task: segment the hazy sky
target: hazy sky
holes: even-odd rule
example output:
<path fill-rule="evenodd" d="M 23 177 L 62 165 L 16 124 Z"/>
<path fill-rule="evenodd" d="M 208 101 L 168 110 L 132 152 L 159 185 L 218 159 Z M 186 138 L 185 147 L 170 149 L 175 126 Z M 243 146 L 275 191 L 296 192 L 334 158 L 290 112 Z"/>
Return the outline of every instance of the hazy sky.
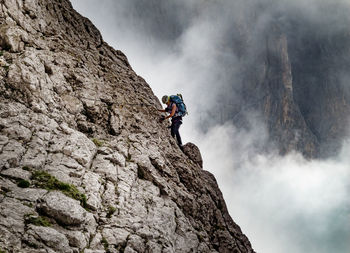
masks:
<path fill-rule="evenodd" d="M 231 123 L 217 124 L 204 133 L 197 128 L 197 123 L 204 120 L 206 109 L 217 105 L 223 95 L 232 96 L 232 102 L 237 101 L 233 82 L 238 82 L 239 69 L 242 62 L 231 50 L 230 41 L 241 35 L 239 26 L 234 24 L 242 18 L 253 17 L 251 25 L 252 37 L 256 42 L 253 51 L 259 49 L 259 35 L 269 19 L 277 17 L 283 24 L 284 18 L 283 13 L 298 13 L 301 19 L 309 22 L 322 33 L 329 33 L 345 28 L 343 8 L 334 8 L 331 13 L 318 5 L 324 0 L 263 1 L 187 0 L 73 0 L 72 4 L 77 11 L 91 20 L 101 32 L 104 40 L 116 49 L 122 50 L 127 56 L 136 73 L 144 77 L 159 98 L 165 94 L 182 93 L 190 113 L 185 119 L 180 131 L 184 142 L 192 141 L 200 147 L 204 161 L 204 167 L 215 175 L 226 200 L 231 216 L 249 238 L 255 250 L 260 253 L 343 253 L 350 252 L 350 162 L 348 155 L 350 151 L 350 144 L 345 142 L 343 150 L 337 157 L 324 161 L 307 161 L 298 154 L 291 154 L 285 157 L 281 157 L 275 153 L 262 155 L 256 152 L 258 145 L 266 141 L 266 130 L 263 124 L 253 115 L 249 117 L 252 127 L 249 131 L 238 129 Z M 348 0 L 336 1 L 336 3 L 348 4 Z M 258 4 L 262 2 L 268 3 L 267 7 Z"/>

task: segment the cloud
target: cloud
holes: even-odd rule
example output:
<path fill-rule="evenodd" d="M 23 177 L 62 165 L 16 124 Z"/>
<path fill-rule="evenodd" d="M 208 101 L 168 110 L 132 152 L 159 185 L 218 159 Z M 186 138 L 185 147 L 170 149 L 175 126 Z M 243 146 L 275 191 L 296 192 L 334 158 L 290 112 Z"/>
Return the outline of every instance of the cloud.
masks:
<path fill-rule="evenodd" d="M 205 137 L 199 142 L 202 149 L 205 167 L 210 169 L 216 175 L 231 215 L 251 240 L 254 248 L 259 252 L 327 253 L 332 252 L 349 252 L 350 248 L 349 240 L 350 236 L 350 207 L 349 190 L 350 185 L 349 156 L 350 146 L 347 142 L 341 154 L 335 158 L 323 161 L 317 160 L 305 160 L 301 155 L 296 153 L 281 157 L 275 153 L 261 154 L 256 152 L 255 143 L 259 142 L 255 138 L 260 135 L 239 131 L 232 125 L 226 125 L 211 129 Z"/>
<path fill-rule="evenodd" d="M 72 0 L 73 6 L 81 13 L 90 18 L 100 30 L 105 40 L 116 49 L 121 49 L 128 57 L 135 71 L 146 79 L 158 97 L 167 94 L 182 93 L 190 113 L 185 119 L 180 131 L 184 141 L 192 141 L 200 147 L 204 161 L 204 167 L 215 174 L 232 216 L 248 236 L 257 252 L 279 253 L 283 252 L 302 253 L 337 253 L 350 252 L 349 240 L 350 236 L 349 161 L 350 143 L 345 143 L 339 156 L 326 160 L 306 160 L 296 153 L 283 157 L 279 156 L 273 146 L 268 145 L 267 128 L 253 110 L 241 110 L 242 98 L 240 92 L 242 77 L 242 65 L 246 65 L 253 69 L 256 57 L 261 50 L 261 41 L 272 20 L 277 21 L 298 49 L 310 38 L 318 45 L 339 43 L 343 40 L 335 40 L 335 35 L 347 33 L 350 22 L 348 13 L 350 0 L 327 1 L 323 0 L 250 0 L 246 1 L 216 0 L 120 0 L 116 1 Z M 244 114 L 247 121 L 245 129 L 235 126 L 235 115 L 230 123 L 226 121 L 233 109 L 237 115 Z M 250 48 L 242 60 L 234 43 L 249 41 Z M 339 73 L 331 72 L 342 80 L 343 87 L 348 87 L 349 70 L 341 69 Z M 350 52 L 344 50 L 343 57 L 348 59 Z"/>

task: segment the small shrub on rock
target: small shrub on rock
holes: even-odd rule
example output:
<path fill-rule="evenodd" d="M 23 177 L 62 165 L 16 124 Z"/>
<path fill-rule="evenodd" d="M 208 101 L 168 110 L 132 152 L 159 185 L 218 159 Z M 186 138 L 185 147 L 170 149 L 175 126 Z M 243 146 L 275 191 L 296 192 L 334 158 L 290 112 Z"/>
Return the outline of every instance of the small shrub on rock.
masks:
<path fill-rule="evenodd" d="M 30 182 L 26 180 L 25 180 L 22 179 L 18 181 L 17 186 L 21 188 L 28 188 L 30 186 Z"/>
<path fill-rule="evenodd" d="M 107 251 L 109 246 L 108 242 L 105 237 L 102 237 L 101 243 L 102 243 L 106 251 Z"/>
<path fill-rule="evenodd" d="M 51 225 L 50 221 L 45 217 L 43 216 L 32 216 L 30 215 L 25 218 L 25 224 L 31 224 L 37 226 L 39 226 L 50 227 Z"/>
<path fill-rule="evenodd" d="M 31 168 L 27 166 L 23 166 L 22 169 L 27 171 L 31 171 Z"/>
<path fill-rule="evenodd" d="M 110 206 L 108 207 L 107 218 L 110 218 L 116 210 L 116 208 L 112 206 Z"/>

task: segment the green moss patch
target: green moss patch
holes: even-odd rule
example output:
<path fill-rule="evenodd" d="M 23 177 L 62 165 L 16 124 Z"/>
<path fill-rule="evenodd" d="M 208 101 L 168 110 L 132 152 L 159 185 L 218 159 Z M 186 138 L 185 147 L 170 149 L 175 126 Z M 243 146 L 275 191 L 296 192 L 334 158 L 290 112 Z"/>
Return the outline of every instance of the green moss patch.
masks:
<path fill-rule="evenodd" d="M 107 216 L 105 217 L 110 218 L 111 218 L 111 216 L 115 213 L 116 209 L 115 207 L 111 206 L 109 206 L 108 209 Z"/>
<path fill-rule="evenodd" d="M 44 171 L 36 171 L 32 173 L 32 178 L 31 178 L 33 182 L 36 187 L 41 188 L 48 190 L 58 190 L 65 194 L 65 195 L 69 197 L 78 200 L 81 204 L 85 209 L 87 206 L 86 200 L 87 201 L 85 194 L 80 193 L 78 189 L 73 185 L 62 182 L 55 178 L 55 177 Z"/>
<path fill-rule="evenodd" d="M 22 169 L 27 171 L 31 171 L 32 169 L 28 166 L 23 166 Z"/>
<path fill-rule="evenodd" d="M 95 138 L 92 139 L 92 140 L 94 144 L 98 147 L 99 147 L 103 146 L 104 142 Z"/>
<path fill-rule="evenodd" d="M 26 225 L 31 224 L 37 226 L 39 226 L 50 227 L 51 225 L 50 221 L 45 217 L 43 216 L 35 216 L 27 215 L 29 216 L 25 217 L 25 223 Z"/>
<path fill-rule="evenodd" d="M 102 237 L 101 243 L 103 244 L 105 250 L 108 251 L 109 244 L 108 243 L 108 242 L 105 237 Z"/>

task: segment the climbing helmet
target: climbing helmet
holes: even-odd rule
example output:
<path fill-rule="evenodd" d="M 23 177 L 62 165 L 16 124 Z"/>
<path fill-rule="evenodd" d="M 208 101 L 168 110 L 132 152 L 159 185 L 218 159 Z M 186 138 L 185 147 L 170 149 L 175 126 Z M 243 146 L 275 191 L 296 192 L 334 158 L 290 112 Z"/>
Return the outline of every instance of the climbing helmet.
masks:
<path fill-rule="evenodd" d="M 168 101 L 169 99 L 169 96 L 165 95 L 162 97 L 162 101 L 165 105 Z"/>

